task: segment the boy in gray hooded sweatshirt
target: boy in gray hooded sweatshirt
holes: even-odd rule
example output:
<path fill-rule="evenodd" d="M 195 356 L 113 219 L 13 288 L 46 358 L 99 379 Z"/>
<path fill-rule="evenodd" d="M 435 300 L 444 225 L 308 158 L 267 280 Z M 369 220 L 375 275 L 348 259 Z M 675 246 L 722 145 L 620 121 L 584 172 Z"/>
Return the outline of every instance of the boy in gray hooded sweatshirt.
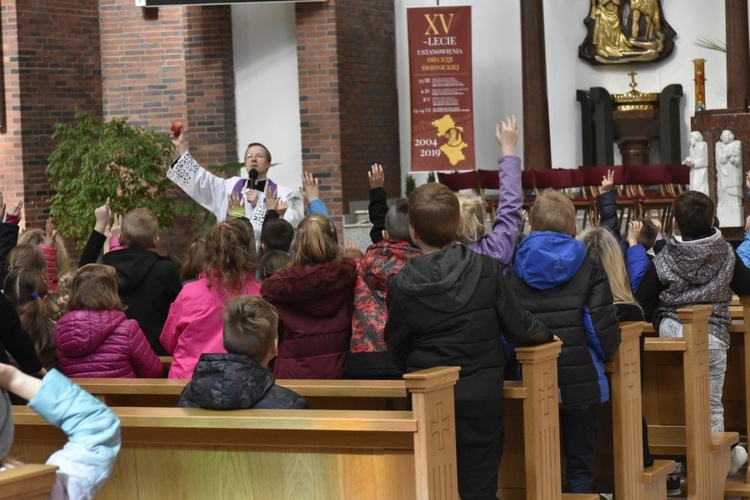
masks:
<path fill-rule="evenodd" d="M 438 366 L 461 366 L 460 377 L 455 387 L 456 428 L 458 487 L 461 499 L 496 499 L 497 474 L 502 455 L 504 399 L 503 394 L 503 372 L 505 357 L 501 340 L 501 332 L 511 341 L 524 346 L 551 341 L 553 337 L 545 325 L 533 318 L 514 297 L 497 261 L 491 257 L 478 254 L 463 245 L 454 243 L 459 223 L 460 211 L 458 199 L 446 186 L 438 183 L 429 183 L 415 189 L 409 197 L 409 228 L 413 242 L 421 249 L 422 255 L 409 259 L 390 285 L 387 296 L 388 318 L 384 332 L 384 338 L 396 367 L 405 373 Z"/>
<path fill-rule="evenodd" d="M 717 228 L 713 227 L 715 208 L 713 201 L 705 194 L 695 191 L 688 191 L 681 194 L 673 203 L 674 230 L 679 236 L 670 238 L 663 250 L 651 262 L 636 292 L 636 297 L 643 307 L 646 320 L 651 322 L 662 337 L 682 337 L 682 327 L 677 315 L 677 309 L 699 305 L 712 305 L 712 312 L 709 318 L 709 361 L 711 412 L 711 426 L 713 432 L 724 432 L 724 409 L 721 401 L 727 364 L 727 351 L 730 343 L 729 330 L 731 323 L 729 307 L 733 292 L 742 295 L 750 294 L 750 272 Z M 739 445 L 732 449 L 731 476 L 747 461 L 747 452 Z"/>

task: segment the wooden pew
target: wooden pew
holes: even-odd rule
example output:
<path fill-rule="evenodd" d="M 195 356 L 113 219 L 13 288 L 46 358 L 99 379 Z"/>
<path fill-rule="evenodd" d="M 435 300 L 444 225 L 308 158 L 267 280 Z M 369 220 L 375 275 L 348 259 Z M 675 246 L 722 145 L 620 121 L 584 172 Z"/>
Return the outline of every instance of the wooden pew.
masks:
<path fill-rule="evenodd" d="M 164 372 L 165 374 L 169 372 L 173 360 L 173 356 L 159 356 L 160 360 L 162 363 L 164 367 Z"/>
<path fill-rule="evenodd" d="M 56 475 L 57 467 L 53 466 L 34 464 L 26 464 L 4 471 L 0 472 L 0 500 L 10 499 L 19 500 L 49 500 L 52 488 L 56 481 Z"/>
<path fill-rule="evenodd" d="M 506 400 L 515 400 L 522 409 L 523 420 L 535 424 L 526 426 L 524 433 L 520 434 L 522 449 L 533 450 L 533 453 L 522 453 L 515 457 L 506 453 L 501 466 L 501 477 L 505 468 L 511 467 L 514 475 L 510 476 L 515 494 L 525 495 L 528 491 L 528 498 L 560 498 L 561 482 L 560 475 L 549 471 L 560 471 L 559 420 L 557 411 L 549 412 L 550 408 L 557 408 L 557 372 L 556 361 L 561 349 L 559 341 L 538 346 L 516 349 L 518 359 L 524 368 L 524 381 L 506 381 L 504 389 Z M 313 408 L 365 408 L 394 406 L 403 408 L 406 395 L 405 381 L 335 380 L 276 380 L 278 384 L 287 387 L 307 398 Z M 166 402 L 168 406 L 174 406 L 187 380 L 149 379 L 73 379 L 87 390 L 111 405 L 119 405 L 158 406 Z M 598 498 L 595 496 L 581 496 L 577 498 Z M 566 499 L 577 496 L 564 495 Z"/>
<path fill-rule="evenodd" d="M 683 326 L 683 338 L 647 338 L 645 345 L 648 361 L 656 353 L 665 353 L 672 358 L 682 358 L 682 388 L 684 396 L 683 416 L 686 425 L 670 425 L 660 420 L 661 413 L 657 411 L 647 415 L 649 423 L 649 438 L 651 450 L 656 455 L 683 455 L 687 457 L 688 478 L 687 482 L 688 498 L 701 499 L 712 499 L 721 498 L 725 495 L 726 476 L 730 466 L 730 446 L 738 442 L 739 437 L 736 432 L 712 433 L 710 429 L 710 388 L 708 358 L 708 319 L 711 310 L 710 306 L 701 306 L 677 311 Z M 673 408 L 680 407 L 669 387 L 659 387 L 658 380 L 668 371 L 648 369 L 647 374 L 649 381 L 645 384 L 644 398 L 653 410 L 661 404 Z M 668 375 L 667 379 L 671 384 L 675 384 L 673 377 Z"/>
<path fill-rule="evenodd" d="M 405 375 L 405 384 L 412 397 L 413 411 L 307 410 L 239 410 L 231 412 L 175 408 L 113 408 L 121 420 L 123 445 L 112 475 L 97 498 L 336 498 L 457 499 L 456 460 L 453 388 L 458 376 L 458 368 L 442 367 Z M 14 407 L 16 434 L 12 455 L 30 462 L 44 458 L 64 444 L 64 435 L 26 407 Z"/>
<path fill-rule="evenodd" d="M 747 391 L 750 386 L 750 296 L 735 297 L 730 306 L 730 313 L 733 323 L 730 329 L 731 343 L 728 355 L 728 363 L 724 389 L 725 427 L 729 429 L 737 429 L 746 436 L 750 427 L 750 399 L 747 395 Z M 750 500 L 750 468 L 743 479 L 728 479 L 725 490 L 725 494 L 739 496 L 745 500 Z"/>
<path fill-rule="evenodd" d="M 628 322 L 620 325 L 621 343 L 619 349 L 605 367 L 610 376 L 613 437 L 614 445 L 614 464 L 615 494 L 618 499 L 639 500 L 666 499 L 666 476 L 675 470 L 675 462 L 671 460 L 656 460 L 651 467 L 643 468 L 642 408 L 640 354 L 639 342 L 643 329 L 643 322 Z"/>

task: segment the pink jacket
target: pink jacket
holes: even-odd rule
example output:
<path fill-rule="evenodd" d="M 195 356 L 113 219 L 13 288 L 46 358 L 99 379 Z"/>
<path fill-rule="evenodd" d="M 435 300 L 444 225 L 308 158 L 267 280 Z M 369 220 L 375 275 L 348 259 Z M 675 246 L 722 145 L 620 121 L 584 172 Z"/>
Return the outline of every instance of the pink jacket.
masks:
<path fill-rule="evenodd" d="M 220 316 L 229 298 L 239 295 L 259 295 L 261 285 L 252 277 L 248 277 L 238 292 L 230 292 L 216 284 L 210 289 L 203 272 L 196 281 L 186 284 L 172 304 L 160 337 L 160 342 L 167 351 L 173 355 L 173 361 L 169 373 L 169 378 L 188 379 L 192 377 L 194 369 L 202 353 L 226 353 L 223 344 L 223 323 Z"/>
<path fill-rule="evenodd" d="M 135 320 L 127 319 L 124 312 L 117 310 L 75 310 L 64 315 L 57 324 L 55 330 L 55 338 L 60 371 L 69 377 L 125 378 L 148 377 L 159 377 L 163 375 L 163 366 L 159 358 L 152 350 L 144 334 Z"/>

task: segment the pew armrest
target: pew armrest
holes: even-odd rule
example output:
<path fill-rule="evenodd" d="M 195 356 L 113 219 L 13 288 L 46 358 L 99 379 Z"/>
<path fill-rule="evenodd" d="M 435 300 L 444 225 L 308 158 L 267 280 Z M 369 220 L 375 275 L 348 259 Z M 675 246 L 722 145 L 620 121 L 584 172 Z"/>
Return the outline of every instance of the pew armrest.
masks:
<path fill-rule="evenodd" d="M 667 475 L 675 471 L 676 465 L 674 460 L 655 460 L 653 465 L 644 469 L 643 474 L 643 483 L 648 484 L 664 484 Z"/>
<path fill-rule="evenodd" d="M 648 337 L 644 339 L 644 347 L 645 351 L 650 352 L 669 351 L 676 352 L 687 351 L 687 344 L 685 340 L 678 338 L 654 338 Z"/>

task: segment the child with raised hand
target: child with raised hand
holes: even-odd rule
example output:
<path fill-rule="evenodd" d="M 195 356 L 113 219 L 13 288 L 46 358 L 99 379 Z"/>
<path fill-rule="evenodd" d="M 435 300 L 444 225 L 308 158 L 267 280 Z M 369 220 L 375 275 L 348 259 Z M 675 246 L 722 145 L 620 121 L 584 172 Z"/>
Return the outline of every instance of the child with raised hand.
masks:
<path fill-rule="evenodd" d="M 254 279 L 257 262 L 256 248 L 252 229 L 242 221 L 233 219 L 214 226 L 205 233 L 205 260 L 203 270 L 196 281 L 185 284 L 170 309 L 160 337 L 161 345 L 174 357 L 169 373 L 170 378 L 190 378 L 201 354 L 206 353 L 224 353 L 221 312 L 231 297 L 243 295 L 257 295 L 260 291 L 260 284 Z"/>
<path fill-rule="evenodd" d="M 121 248 L 115 247 L 117 215 L 113 227 L 112 250 L 103 256 L 102 263 L 113 267 L 117 271 L 118 291 L 123 304 L 127 307 L 126 316 L 137 321 L 145 333 L 152 350 L 158 355 L 168 355 L 158 340 L 163 328 L 171 305 L 182 288 L 179 269 L 176 263 L 167 256 L 163 256 L 156 252 L 155 248 L 158 241 L 159 225 L 155 214 L 145 208 L 136 208 L 126 213 L 121 219 L 120 234 Z"/>
<path fill-rule="evenodd" d="M 0 363 L 0 469 L 13 467 L 4 462 L 13 443 L 14 427 L 12 409 L 6 390 L 28 401 L 28 406 L 55 427 L 60 429 L 66 434 L 68 441 L 63 448 L 55 452 L 47 459 L 46 464 L 58 467 L 56 483 L 52 487 L 50 498 L 55 500 L 70 499 L 92 499 L 108 478 L 111 473 L 121 446 L 120 423 L 116 415 L 103 403 L 68 379 L 55 369 L 40 380 L 24 374 L 12 366 Z"/>
<path fill-rule="evenodd" d="M 274 376 L 268 369 L 269 362 L 276 356 L 278 344 L 278 313 L 272 305 L 257 296 L 240 296 L 230 300 L 222 316 L 224 322 L 223 343 L 226 353 L 205 353 L 201 355 L 190 382 L 185 387 L 177 405 L 181 407 L 198 407 L 217 410 L 226 410 L 256 408 L 261 409 L 300 409 L 307 408 L 306 400 L 291 390 L 276 385 Z"/>
<path fill-rule="evenodd" d="M 19 239 L 20 244 L 28 243 L 39 246 L 43 253 L 45 258 L 47 282 L 50 292 L 54 292 L 57 287 L 58 276 L 62 275 L 72 267 L 68 253 L 65 247 L 65 242 L 57 232 L 51 219 L 47 219 L 44 230 L 38 229 L 31 229 L 24 232 Z"/>
<path fill-rule="evenodd" d="M 98 264 L 89 264 L 79 269 L 73 281 L 71 292 L 67 305 L 68 312 L 60 318 L 55 328 L 55 340 L 60 371 L 71 377 L 119 378 L 160 377 L 163 373 L 163 365 L 151 348 L 143 332 L 136 321 L 126 317 L 124 311 L 125 307 L 120 300 L 117 289 L 116 273 L 112 267 Z"/>
<path fill-rule="evenodd" d="M 93 229 L 79 260 L 79 267 L 92 263 L 96 263 L 108 238 L 108 229 L 110 226 L 110 220 L 112 217 L 112 213 L 110 205 L 110 198 L 108 197 L 103 205 L 99 206 L 94 210 L 95 224 Z"/>
<path fill-rule="evenodd" d="M 351 334 L 353 292 L 356 274 L 356 263 L 351 259 L 341 257 L 336 225 L 324 215 L 312 214 L 304 218 L 299 225 L 291 247 L 292 259 L 288 267 L 278 271 L 263 282 L 261 292 L 263 298 L 275 306 L 279 312 L 279 325 L 280 339 L 278 356 L 274 364 L 274 374 L 280 378 L 341 378 L 344 373 L 343 368 Z"/>
<path fill-rule="evenodd" d="M 11 250 L 17 244 L 19 229 L 18 225 L 21 219 L 20 213 L 23 206 L 23 200 L 18 201 L 12 209 L 6 211 L 6 205 L 2 191 L 0 192 L 0 279 L 4 279 L 5 269 L 8 254 Z"/>
<path fill-rule="evenodd" d="M 13 268 L 4 281 L 5 295 L 13 305 L 20 319 L 22 328 L 32 337 L 37 355 L 45 369 L 49 370 L 57 367 L 57 356 L 54 338 L 55 325 L 62 314 L 59 306 L 47 296 L 48 291 L 44 275 L 36 269 L 25 267 Z"/>
<path fill-rule="evenodd" d="M 413 245 L 409 231 L 409 221 L 408 200 L 404 198 L 396 201 L 387 211 L 384 218 L 385 229 L 381 231 L 381 240 L 367 248 L 364 256 L 358 265 L 354 296 L 354 311 L 352 325 L 352 337 L 346 359 L 345 368 L 347 376 L 353 378 L 394 379 L 401 378 L 401 372 L 394 364 L 389 354 L 383 335 L 388 316 L 386 302 L 388 289 L 392 281 L 408 260 L 421 254 L 420 250 Z M 382 167 L 376 164 L 372 166 L 368 176 L 370 180 L 382 185 L 384 178 Z"/>
<path fill-rule="evenodd" d="M 484 210 L 480 199 L 473 200 L 463 197 L 461 204 L 461 221 L 456 239 L 478 253 L 490 256 L 499 262 L 504 272 L 508 270 L 512 259 L 517 237 L 521 227 L 522 190 L 521 185 L 521 160 L 516 154 L 516 146 L 519 135 L 519 127 L 514 115 L 496 125 L 495 137 L 501 148 L 502 155 L 498 161 L 500 184 L 500 199 L 493 223 L 492 231 L 485 235 L 484 224 Z"/>

